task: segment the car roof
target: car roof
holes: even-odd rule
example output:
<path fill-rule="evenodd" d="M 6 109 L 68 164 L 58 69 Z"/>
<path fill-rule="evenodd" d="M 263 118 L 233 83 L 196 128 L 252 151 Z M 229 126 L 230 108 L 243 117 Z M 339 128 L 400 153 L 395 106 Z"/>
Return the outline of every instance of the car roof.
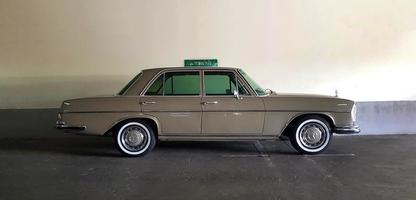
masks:
<path fill-rule="evenodd" d="M 223 69 L 230 70 L 236 70 L 240 68 L 230 67 L 160 67 L 158 68 L 147 68 L 142 70 L 145 71 L 155 71 L 170 70 L 199 70 L 203 69 L 218 70 L 225 70 Z"/>
<path fill-rule="evenodd" d="M 130 95 L 134 95 L 136 91 L 141 91 L 145 88 L 149 81 L 150 81 L 159 73 L 160 73 L 165 70 L 174 70 L 172 71 L 179 70 L 199 70 L 203 69 L 214 70 L 230 70 L 234 71 L 238 69 L 239 68 L 227 67 L 164 67 L 160 68 L 151 68 L 143 69 L 142 72 L 141 78 L 128 89 L 125 94 Z"/>

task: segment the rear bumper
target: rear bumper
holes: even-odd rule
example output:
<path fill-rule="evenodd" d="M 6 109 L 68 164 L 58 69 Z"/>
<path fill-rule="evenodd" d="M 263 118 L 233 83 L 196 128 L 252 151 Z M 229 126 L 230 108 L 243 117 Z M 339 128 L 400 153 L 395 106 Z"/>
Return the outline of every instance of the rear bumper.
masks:
<path fill-rule="evenodd" d="M 357 125 L 353 125 L 351 126 L 336 127 L 335 129 L 335 133 L 340 134 L 356 134 L 360 133 L 360 127 Z"/>
<path fill-rule="evenodd" d="M 62 130 L 69 130 L 78 131 L 82 131 L 86 130 L 86 126 L 75 126 L 67 125 L 65 121 L 62 120 L 62 116 L 61 113 L 58 113 L 58 118 L 56 122 L 55 128 Z"/>
<path fill-rule="evenodd" d="M 56 128 L 62 130 L 71 130 L 82 131 L 86 129 L 86 127 L 84 126 L 79 126 L 81 127 L 76 126 L 60 125 L 56 125 Z"/>
<path fill-rule="evenodd" d="M 58 122 L 57 120 L 55 128 L 56 127 L 57 129 L 64 130 L 71 130 L 82 131 L 86 129 L 86 126 L 70 126 L 65 124 L 65 122 L 59 121 Z"/>

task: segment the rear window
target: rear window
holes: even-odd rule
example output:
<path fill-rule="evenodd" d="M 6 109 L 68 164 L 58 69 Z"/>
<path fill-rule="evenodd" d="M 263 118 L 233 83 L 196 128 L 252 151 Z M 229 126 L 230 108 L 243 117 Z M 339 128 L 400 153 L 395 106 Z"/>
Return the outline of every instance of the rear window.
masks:
<path fill-rule="evenodd" d="M 124 95 L 127 90 L 141 77 L 142 73 L 141 71 L 140 73 L 136 75 L 133 79 L 128 82 L 127 85 L 124 86 L 119 93 L 116 94 L 120 95 Z"/>

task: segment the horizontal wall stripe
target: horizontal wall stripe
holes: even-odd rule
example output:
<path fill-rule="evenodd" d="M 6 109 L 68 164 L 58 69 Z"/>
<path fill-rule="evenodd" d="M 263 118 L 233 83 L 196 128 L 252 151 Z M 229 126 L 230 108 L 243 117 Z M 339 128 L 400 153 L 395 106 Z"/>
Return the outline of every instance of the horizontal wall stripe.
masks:
<path fill-rule="evenodd" d="M 416 101 L 387 101 L 379 102 L 357 102 L 357 122 L 361 128 L 361 133 L 358 135 L 375 134 L 416 134 L 416 107 Z M 51 109 L 0 109 L 0 118 L 2 122 L 0 126 L 2 133 L 0 137 L 14 136 L 16 134 L 29 135 L 32 137 L 36 137 L 36 132 L 46 129 L 52 129 L 53 125 L 56 120 L 56 115 L 60 110 L 57 108 Z M 33 124 L 30 126 L 21 126 L 21 124 Z M 36 127 L 32 125 L 36 123 Z"/>
<path fill-rule="evenodd" d="M 308 110 L 269 110 L 265 111 L 261 110 L 207 110 L 200 111 L 194 110 L 171 110 L 167 111 L 163 110 L 146 110 L 142 113 L 157 112 L 173 112 L 177 113 L 186 112 L 301 112 L 320 113 L 347 113 L 349 112 L 331 111 L 326 111 Z M 67 113 L 129 113 L 134 112 L 141 113 L 143 112 L 141 111 L 82 111 L 76 112 L 64 112 Z"/>

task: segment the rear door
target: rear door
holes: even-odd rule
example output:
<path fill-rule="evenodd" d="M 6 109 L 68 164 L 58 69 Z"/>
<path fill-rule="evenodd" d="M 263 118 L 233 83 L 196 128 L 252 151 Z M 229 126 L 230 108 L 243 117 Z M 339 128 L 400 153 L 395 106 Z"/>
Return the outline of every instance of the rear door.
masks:
<path fill-rule="evenodd" d="M 202 109 L 202 134 L 206 136 L 220 136 L 235 135 L 252 136 L 261 135 L 263 130 L 264 116 L 264 104 L 262 100 L 249 92 L 248 88 L 242 84 L 242 82 L 234 71 L 230 70 L 204 70 L 203 80 L 204 94 L 201 99 Z"/>
<path fill-rule="evenodd" d="M 155 116 L 159 120 L 162 131 L 161 135 L 179 135 L 201 135 L 201 76 L 199 70 L 175 71 L 168 71 L 159 75 L 150 86 L 140 99 L 141 109 L 144 114 Z"/>

